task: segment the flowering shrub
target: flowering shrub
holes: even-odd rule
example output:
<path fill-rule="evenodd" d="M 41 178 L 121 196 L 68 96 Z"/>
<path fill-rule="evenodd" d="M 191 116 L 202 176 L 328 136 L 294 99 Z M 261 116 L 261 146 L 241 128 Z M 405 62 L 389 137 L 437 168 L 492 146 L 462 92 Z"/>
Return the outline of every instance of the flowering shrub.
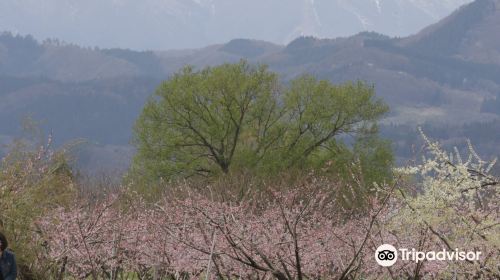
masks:
<path fill-rule="evenodd" d="M 468 140 L 468 157 L 465 161 L 456 148 L 454 153 L 449 154 L 442 150 L 438 142 L 433 142 L 421 131 L 422 136 L 426 144 L 427 151 L 429 158 L 424 156 L 421 164 L 412 167 L 399 169 L 402 174 L 416 175 L 421 178 L 421 184 L 417 190 L 418 194 L 410 196 L 405 190 L 401 191 L 403 205 L 393 222 L 399 236 L 411 236 L 415 232 L 422 232 L 431 234 L 426 242 L 431 248 L 438 249 L 445 248 L 452 251 L 456 248 L 466 248 L 482 252 L 484 257 L 477 262 L 452 262 L 446 263 L 446 267 L 439 267 L 441 277 L 450 278 L 460 275 L 467 278 L 475 278 L 492 279 L 500 275 L 498 264 L 499 248 L 499 227 L 500 223 L 498 199 L 500 180 L 489 174 L 497 160 L 495 159 L 490 162 L 483 161 L 474 150 Z"/>
<path fill-rule="evenodd" d="M 37 240 L 45 246 L 44 257 L 52 264 L 51 277 L 58 279 L 281 279 L 442 279 L 496 279 L 500 276 L 497 258 L 499 254 L 498 178 L 488 174 L 496 161 L 487 163 L 480 159 L 469 144 L 469 159 L 463 160 L 458 153 L 448 154 L 424 135 L 428 152 L 419 165 L 398 169 L 399 176 L 413 176 L 418 183 L 409 183 L 398 178 L 393 185 L 377 187 L 376 195 L 369 199 L 368 210 L 357 211 L 345 209 L 337 196 L 350 186 L 331 183 L 329 179 L 313 177 L 298 182 L 296 186 L 249 194 L 240 199 L 195 191 L 187 186 L 179 186 L 184 190 L 174 195 L 166 195 L 154 203 L 148 203 L 136 194 L 125 193 L 115 194 L 98 201 L 80 201 L 69 207 L 55 207 L 36 220 L 40 234 Z M 377 265 L 374 257 L 376 249 L 380 244 L 391 244 L 398 248 L 414 248 L 419 251 L 438 251 L 444 249 L 453 251 L 457 248 L 482 252 L 482 257 L 475 261 L 424 261 L 420 262 L 400 261 L 388 268 Z"/>
<path fill-rule="evenodd" d="M 268 197 L 256 196 L 238 201 L 222 201 L 211 199 L 198 193 L 191 193 L 184 198 L 165 199 L 153 206 L 145 204 L 141 199 L 134 199 L 133 208 L 121 208 L 115 196 L 95 205 L 83 205 L 68 211 L 60 207 L 50 218 L 41 220 L 40 225 L 46 234 L 50 257 L 58 263 L 60 272 L 79 278 L 91 277 L 95 279 L 106 278 L 114 279 L 125 278 L 131 272 L 140 277 L 172 277 L 176 279 L 198 279 L 202 277 L 225 279 L 241 278 L 248 279 L 259 279 L 272 276 L 278 279 L 328 279 L 342 277 L 346 279 L 366 273 L 362 268 L 367 265 L 376 268 L 372 255 L 373 249 L 369 243 L 380 238 L 374 234 L 376 222 L 384 211 L 387 199 L 383 203 L 373 202 L 374 210 L 356 218 L 346 219 L 345 213 L 338 206 L 331 193 L 317 188 L 324 183 L 317 180 L 309 186 L 293 190 L 270 192 Z"/>
<path fill-rule="evenodd" d="M 49 136 L 48 142 L 34 149 L 24 142 L 16 142 L 8 155 L 3 158 L 0 164 L 0 219 L 1 223 L 0 230 L 5 232 L 9 239 L 10 247 L 15 251 L 20 269 L 20 274 L 25 277 L 42 278 L 46 277 L 51 263 L 46 257 L 39 234 L 40 230 L 36 226 L 35 221 L 51 212 L 58 205 L 66 205 L 73 200 L 74 191 L 73 178 L 66 161 L 64 152 L 51 150 L 51 140 Z"/>

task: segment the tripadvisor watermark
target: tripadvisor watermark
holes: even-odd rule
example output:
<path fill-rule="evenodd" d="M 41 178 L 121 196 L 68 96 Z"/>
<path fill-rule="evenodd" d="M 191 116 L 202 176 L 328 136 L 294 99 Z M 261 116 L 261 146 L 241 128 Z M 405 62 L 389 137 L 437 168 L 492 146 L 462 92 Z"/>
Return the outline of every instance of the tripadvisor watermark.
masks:
<path fill-rule="evenodd" d="M 394 265 L 399 258 L 402 261 L 411 261 L 417 263 L 424 261 L 476 261 L 480 259 L 481 252 L 475 251 L 464 251 L 457 248 L 453 251 L 444 249 L 439 251 L 429 251 L 425 252 L 414 249 L 401 248 L 397 249 L 393 246 L 388 244 L 383 244 L 376 249 L 375 256 L 376 261 L 380 265 L 386 267 Z"/>

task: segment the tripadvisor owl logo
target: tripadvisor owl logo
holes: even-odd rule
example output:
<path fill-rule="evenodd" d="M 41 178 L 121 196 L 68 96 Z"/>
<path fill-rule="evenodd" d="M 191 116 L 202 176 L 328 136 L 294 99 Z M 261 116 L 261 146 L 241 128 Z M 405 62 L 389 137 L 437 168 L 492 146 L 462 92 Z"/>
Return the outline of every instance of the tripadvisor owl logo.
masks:
<path fill-rule="evenodd" d="M 439 251 L 429 251 L 425 252 L 414 249 L 401 248 L 397 249 L 393 246 L 389 244 L 384 244 L 379 246 L 375 252 L 375 259 L 378 264 L 384 267 L 389 267 L 395 264 L 399 257 L 401 261 L 411 261 L 417 263 L 424 261 L 478 261 L 481 255 L 481 251 L 464 251 L 457 248 L 454 250 L 449 250 L 443 249 Z"/>
<path fill-rule="evenodd" d="M 383 244 L 378 247 L 375 253 L 375 259 L 378 264 L 382 266 L 387 267 L 394 265 L 396 262 L 398 257 L 398 253 L 395 247 L 391 245 L 387 244 Z"/>

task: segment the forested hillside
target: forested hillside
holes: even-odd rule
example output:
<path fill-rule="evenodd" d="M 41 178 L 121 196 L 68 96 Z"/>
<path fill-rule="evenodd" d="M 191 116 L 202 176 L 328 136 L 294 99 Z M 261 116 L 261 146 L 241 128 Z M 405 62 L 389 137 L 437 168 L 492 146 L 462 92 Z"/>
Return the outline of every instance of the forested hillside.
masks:
<path fill-rule="evenodd" d="M 389 104 L 391 111 L 381 124 L 391 128 L 387 134 L 397 145 L 398 156 L 405 159 L 411 149 L 411 143 L 398 135 L 415 134 L 415 127 L 420 124 L 436 127 L 440 138 L 452 143 L 456 140 L 475 137 L 474 133 L 499 135 L 492 130 L 499 123 L 500 73 L 500 42 L 494 31 L 500 24 L 499 2 L 495 0 L 479 0 L 461 8 L 447 18 L 415 35 L 405 38 L 393 38 L 373 33 L 361 33 L 352 37 L 333 39 L 299 38 L 284 46 L 254 40 L 236 39 L 225 44 L 209 46 L 201 49 L 157 52 L 142 52 L 118 49 L 83 48 L 53 40 L 38 42 L 30 37 L 13 36 L 7 33 L 0 36 L 0 113 L 3 121 L 0 125 L 0 134 L 7 140 L 18 133 L 20 119 L 29 112 L 34 119 L 43 120 L 44 128 L 53 131 L 59 143 L 76 138 L 86 138 L 93 143 L 126 147 L 129 143 L 132 125 L 147 98 L 151 95 L 158 84 L 186 64 L 200 67 L 245 59 L 252 63 L 268 64 L 271 70 L 278 72 L 285 82 L 305 73 L 337 83 L 353 80 L 362 80 L 375 85 L 376 94 Z M 500 149 L 480 138 L 476 144 L 479 151 L 499 155 Z M 391 130 L 408 127 L 399 133 Z"/>

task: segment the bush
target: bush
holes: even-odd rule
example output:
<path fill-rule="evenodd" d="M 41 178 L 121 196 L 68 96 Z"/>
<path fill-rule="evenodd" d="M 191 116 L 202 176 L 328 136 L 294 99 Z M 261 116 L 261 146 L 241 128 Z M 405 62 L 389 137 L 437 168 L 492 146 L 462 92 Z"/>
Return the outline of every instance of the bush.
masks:
<path fill-rule="evenodd" d="M 498 207 L 500 179 L 490 174 L 496 159 L 489 162 L 483 161 L 477 154 L 469 141 L 468 144 L 469 157 L 465 161 L 456 148 L 454 153 L 448 153 L 440 148 L 439 142 L 433 142 L 420 131 L 426 143 L 427 155 L 419 165 L 398 169 L 401 174 L 413 175 L 419 177 L 420 184 L 412 188 L 400 190 L 402 206 L 398 213 L 390 223 L 394 230 L 393 234 L 403 237 L 408 242 L 411 236 L 420 233 L 420 240 L 422 248 L 431 248 L 435 250 L 443 248 L 452 251 L 458 248 L 482 252 L 483 257 L 479 261 L 471 262 L 455 262 L 443 263 L 439 266 L 430 267 L 429 271 L 440 278 L 448 278 L 461 277 L 465 279 L 498 279 L 500 275 L 497 258 L 500 253 L 499 246 L 499 214 Z"/>
<path fill-rule="evenodd" d="M 67 163 L 66 156 L 63 151 L 50 151 L 50 139 L 46 145 L 40 145 L 38 149 L 31 149 L 27 142 L 17 141 L 7 156 L 3 158 L 0 167 L 0 219 L 3 223 L 3 230 L 9 239 L 10 245 L 16 255 L 22 279 L 47 279 L 51 267 L 51 263 L 46 254 L 44 239 L 36 222 L 58 206 L 67 206 L 74 198 L 74 191 L 73 178 Z"/>
<path fill-rule="evenodd" d="M 40 229 L 45 234 L 51 262 L 58 264 L 58 277 L 105 279 L 125 279 L 129 277 L 167 279 L 257 279 L 268 278 L 292 280 L 299 279 L 450 279 L 497 279 L 500 275 L 496 259 L 498 255 L 498 188 L 500 180 L 488 174 L 494 163 L 486 163 L 479 158 L 471 147 L 469 160 L 464 161 L 457 155 L 451 156 L 425 137 L 429 154 L 421 164 L 397 170 L 398 177 L 418 174 L 415 185 L 399 178 L 391 185 L 380 185 L 364 211 L 345 209 L 337 198 L 346 188 L 358 188 L 359 186 L 333 182 L 330 178 L 315 175 L 303 176 L 292 185 L 285 179 L 256 192 L 248 191 L 242 196 L 216 190 L 233 189 L 247 181 L 226 181 L 227 185 L 198 188 L 190 183 L 173 186 L 154 203 L 147 203 L 138 195 L 127 193 L 111 196 L 100 202 L 82 201 L 69 208 L 57 208 L 40 221 Z M 415 248 L 420 251 L 433 251 L 462 249 L 482 252 L 481 259 L 474 261 L 415 262 L 398 260 L 390 269 L 377 265 L 374 258 L 377 246 L 388 243 L 398 248 Z"/>

